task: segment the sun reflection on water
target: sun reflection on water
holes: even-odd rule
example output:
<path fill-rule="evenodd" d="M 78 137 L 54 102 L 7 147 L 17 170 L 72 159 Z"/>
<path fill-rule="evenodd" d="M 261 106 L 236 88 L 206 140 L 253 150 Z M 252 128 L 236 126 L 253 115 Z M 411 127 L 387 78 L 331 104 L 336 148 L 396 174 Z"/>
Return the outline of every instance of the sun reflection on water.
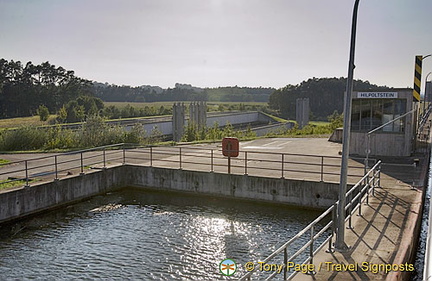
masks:
<path fill-rule="evenodd" d="M 76 279 L 85 278 L 92 279 L 191 280 L 224 280 L 228 278 L 221 275 L 217 266 L 223 259 L 230 258 L 240 264 L 250 261 L 257 261 L 261 260 L 293 235 L 315 217 L 318 213 L 284 207 L 187 196 L 176 194 L 138 191 L 132 189 L 89 200 L 55 212 L 29 220 L 16 227 L 23 230 L 13 236 L 0 239 L 0 271 L 4 279 L 59 278 Z"/>

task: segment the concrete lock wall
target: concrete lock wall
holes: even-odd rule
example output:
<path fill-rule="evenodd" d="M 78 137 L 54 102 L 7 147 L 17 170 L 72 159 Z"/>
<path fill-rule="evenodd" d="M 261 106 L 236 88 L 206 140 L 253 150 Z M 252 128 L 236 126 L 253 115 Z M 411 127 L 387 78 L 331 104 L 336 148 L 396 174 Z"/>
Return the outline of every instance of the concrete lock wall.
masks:
<path fill-rule="evenodd" d="M 273 178 L 266 178 L 243 175 L 235 175 L 149 167 L 130 165 L 112 167 L 83 175 L 74 176 L 56 181 L 38 184 L 30 187 L 4 191 L 0 193 L 0 223 L 24 217 L 39 212 L 69 204 L 93 196 L 129 186 L 152 189 L 180 191 L 211 196 L 235 198 L 292 205 L 318 209 L 323 209 L 334 203 L 338 196 L 338 184 Z"/>
<path fill-rule="evenodd" d="M 120 166 L 83 175 L 74 176 L 56 181 L 44 183 L 25 188 L 25 187 L 12 190 L 7 190 L 0 193 L 0 223 L 16 219 L 39 212 L 62 206 L 100 194 L 126 185 L 121 170 L 124 168 Z"/>
<path fill-rule="evenodd" d="M 216 121 L 220 126 L 225 126 L 227 122 L 228 122 L 233 125 L 235 124 L 250 123 L 254 122 L 259 120 L 259 112 L 251 112 L 247 113 L 241 113 L 235 114 L 231 113 L 226 115 L 218 116 L 207 117 L 206 124 L 208 127 L 212 127 Z"/>
<path fill-rule="evenodd" d="M 202 172 L 173 169 L 169 169 L 149 167 L 128 166 L 125 172 L 131 186 L 138 187 L 162 189 L 180 191 L 233 198 L 272 202 L 319 209 L 323 209 L 333 204 L 338 198 L 338 184 L 321 182 L 312 182 L 286 179 L 257 177 L 252 176 Z"/>
<path fill-rule="evenodd" d="M 165 122 L 157 122 L 148 124 L 144 124 L 143 127 L 146 132 L 147 136 L 150 136 L 152 132 L 152 131 L 157 129 L 163 135 L 167 135 L 172 134 L 173 130 L 172 122 L 171 121 L 167 121 Z"/>

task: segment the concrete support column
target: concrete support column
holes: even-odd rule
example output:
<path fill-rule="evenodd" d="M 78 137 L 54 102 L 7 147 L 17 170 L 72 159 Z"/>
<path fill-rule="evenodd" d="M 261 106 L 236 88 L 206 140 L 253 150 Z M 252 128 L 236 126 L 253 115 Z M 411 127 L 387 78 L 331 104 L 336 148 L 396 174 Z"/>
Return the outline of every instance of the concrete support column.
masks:
<path fill-rule="evenodd" d="M 174 103 L 173 106 L 172 129 L 173 127 L 173 140 L 177 142 L 180 141 L 184 133 L 185 113 L 185 105 L 182 103 Z"/>
<path fill-rule="evenodd" d="M 202 128 L 206 126 L 207 118 L 207 113 L 206 115 L 207 110 L 207 106 L 205 102 L 201 101 L 202 102 L 194 102 L 190 103 L 189 111 L 190 113 L 190 117 L 189 122 L 196 125 L 198 128 Z"/>
<path fill-rule="evenodd" d="M 300 98 L 296 100 L 296 120 L 299 127 L 299 129 L 301 129 L 308 124 L 309 120 L 309 111 L 310 113 L 309 104 L 309 98 Z"/>

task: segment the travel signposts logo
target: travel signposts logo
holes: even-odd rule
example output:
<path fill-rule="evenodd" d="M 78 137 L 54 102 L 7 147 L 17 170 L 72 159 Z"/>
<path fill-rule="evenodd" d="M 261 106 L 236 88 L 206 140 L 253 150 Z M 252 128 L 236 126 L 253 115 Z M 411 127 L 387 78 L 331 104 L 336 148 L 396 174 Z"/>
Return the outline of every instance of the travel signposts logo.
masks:
<path fill-rule="evenodd" d="M 237 265 L 236 264 L 233 260 L 229 259 L 225 259 L 224 261 L 223 259 L 219 265 L 219 268 L 221 273 L 226 276 L 230 276 L 234 274 L 235 273 L 237 269 Z"/>

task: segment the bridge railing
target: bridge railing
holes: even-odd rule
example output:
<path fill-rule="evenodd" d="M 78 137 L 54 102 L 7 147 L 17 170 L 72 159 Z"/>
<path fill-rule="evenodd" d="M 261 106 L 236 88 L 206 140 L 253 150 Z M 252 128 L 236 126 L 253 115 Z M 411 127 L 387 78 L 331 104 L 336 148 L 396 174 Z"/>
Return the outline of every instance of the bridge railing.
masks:
<path fill-rule="evenodd" d="M 228 157 L 223 156 L 220 149 L 214 149 L 178 146 L 174 147 L 154 147 L 137 147 L 126 150 L 126 156 L 128 163 L 132 163 L 152 166 L 157 167 L 164 167 L 211 172 L 218 172 L 261 176 L 268 177 L 275 177 L 295 179 L 307 179 L 315 181 L 339 181 L 339 176 L 340 164 L 341 158 L 339 157 L 317 155 L 267 152 L 245 151 L 239 151 L 239 156 L 228 161 Z M 364 170 L 363 163 L 359 162 L 357 166 L 353 165 L 349 166 L 350 172 L 349 177 L 353 183 L 364 175 Z"/>
<path fill-rule="evenodd" d="M 268 177 L 274 177 L 316 181 L 337 182 L 339 179 L 340 157 L 316 155 L 284 153 L 245 151 L 239 151 L 239 157 L 229 159 L 223 156 L 220 149 L 214 149 L 183 146 L 140 146 L 121 143 L 77 151 L 41 157 L 4 164 L 0 166 L 0 186 L 10 183 L 14 183 L 18 186 L 22 185 L 29 186 L 35 181 L 52 179 L 56 180 L 62 177 L 78 174 L 84 174 L 93 170 L 103 169 L 110 165 L 121 164 L 133 164 L 156 167 L 180 169 L 209 172 L 214 172 L 240 174 Z M 355 182 L 364 175 L 364 169 L 360 161 L 356 165 L 349 166 L 349 178 L 351 182 Z"/>
<path fill-rule="evenodd" d="M 327 252 L 334 252 L 333 243 L 336 233 L 335 225 L 337 207 L 339 200 L 334 205 L 330 207 L 303 229 L 263 260 L 259 263 L 267 264 L 279 257 L 283 254 L 283 262 L 284 266 L 283 271 L 283 280 L 291 280 L 300 270 L 290 270 L 297 263 L 292 262 L 303 257 L 302 265 L 306 265 L 304 273 L 311 274 L 316 274 L 315 269 L 317 268 L 314 264 L 314 258 L 318 252 L 327 246 Z M 375 188 L 380 187 L 381 165 L 381 161 L 378 161 L 346 194 L 347 198 L 347 203 L 345 207 L 346 214 L 346 218 L 345 222 L 348 222 L 348 228 L 352 227 L 351 223 L 352 217 L 356 212 L 361 215 L 363 203 L 369 204 L 369 195 L 374 196 L 374 192 Z M 258 266 L 249 267 L 250 271 L 242 276 L 239 280 L 251 280 L 252 275 L 260 270 Z M 259 276 L 259 280 L 268 280 L 272 279 L 282 272 L 272 271 L 273 273 L 268 276 Z M 309 234 L 309 238 L 300 239 Z M 317 243 L 322 237 L 323 242 Z M 294 252 L 289 256 L 289 251 Z"/>

